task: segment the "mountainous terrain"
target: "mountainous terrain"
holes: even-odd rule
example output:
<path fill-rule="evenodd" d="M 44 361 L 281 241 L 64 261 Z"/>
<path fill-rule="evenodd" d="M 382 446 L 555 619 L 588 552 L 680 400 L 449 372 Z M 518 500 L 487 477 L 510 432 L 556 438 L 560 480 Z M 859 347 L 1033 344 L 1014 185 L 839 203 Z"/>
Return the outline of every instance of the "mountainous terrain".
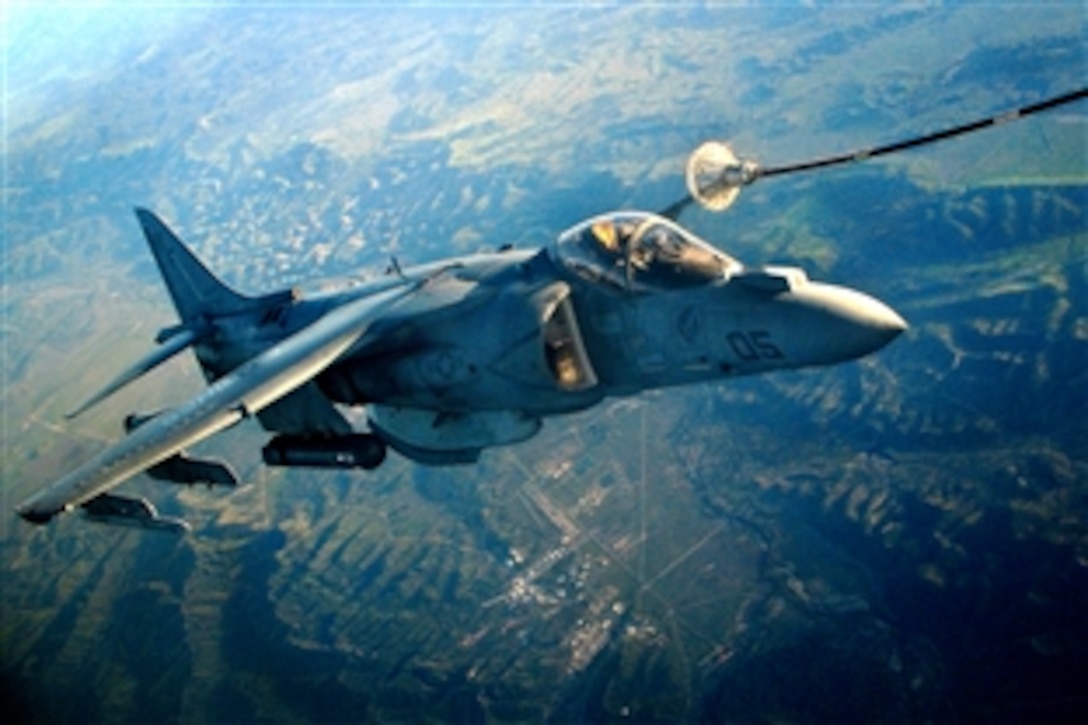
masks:
<path fill-rule="evenodd" d="M 1083 84 L 1085 15 L 1079 2 L 1041 7 L 655 8 L 233 8 L 153 12 L 8 10 L 2 348 L 0 675 L 11 710 L 34 720 L 829 721 L 1043 721 L 1078 717 L 1088 649 L 1088 271 L 1086 110 L 1078 105 L 914 153 L 826 173 L 759 182 L 725 215 L 691 210 L 679 221 L 748 264 L 785 263 L 880 297 L 908 318 L 912 329 L 879 354 L 851 364 L 641 395 L 547 424 L 540 436 L 458 469 L 421 468 L 395 456 L 376 473 L 273 472 L 258 464 L 263 431 L 243 425 L 199 447 L 233 461 L 246 485 L 234 492 L 176 489 L 141 476 L 123 487 L 192 522 L 194 533 L 181 539 L 98 526 L 71 515 L 45 529 L 31 528 L 11 514 L 15 503 L 120 436 L 123 415 L 177 404 L 204 385 L 191 359 L 178 360 L 73 422 L 62 415 L 142 353 L 174 318 L 130 208 L 139 204 L 159 211 L 223 278 L 251 293 L 345 275 L 380 275 L 392 254 L 407 264 L 500 245 L 541 246 L 584 217 L 616 208 L 662 209 L 681 194 L 684 156 L 706 138 L 729 138 L 740 154 L 772 164 L 894 140 L 1035 101 Z"/>

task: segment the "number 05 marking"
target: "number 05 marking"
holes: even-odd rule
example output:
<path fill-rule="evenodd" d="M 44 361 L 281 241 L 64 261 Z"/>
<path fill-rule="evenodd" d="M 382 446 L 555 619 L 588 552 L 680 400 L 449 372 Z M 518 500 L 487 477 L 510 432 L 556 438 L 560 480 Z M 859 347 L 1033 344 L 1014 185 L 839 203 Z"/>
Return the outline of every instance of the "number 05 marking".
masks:
<path fill-rule="evenodd" d="M 746 332 L 736 331 L 728 333 L 727 339 L 734 353 L 743 361 L 771 360 L 784 360 L 785 356 L 780 349 L 772 340 L 769 332 L 760 330 Z"/>

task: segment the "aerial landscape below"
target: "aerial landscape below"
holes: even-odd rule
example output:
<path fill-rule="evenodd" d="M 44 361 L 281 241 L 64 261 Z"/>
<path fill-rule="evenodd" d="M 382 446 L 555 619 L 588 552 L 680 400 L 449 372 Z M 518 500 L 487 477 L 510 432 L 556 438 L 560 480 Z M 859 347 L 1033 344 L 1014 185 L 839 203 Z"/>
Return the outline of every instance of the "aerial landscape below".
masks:
<path fill-rule="evenodd" d="M 123 436 L 126 417 L 181 405 L 206 386 L 194 359 L 185 353 L 73 420 L 64 415 L 147 352 L 158 331 L 178 321 L 131 209 L 155 209 L 229 285 L 254 296 L 297 284 L 306 295 L 380 279 L 391 269 L 475 253 L 548 247 L 566 230 L 606 212 L 663 209 L 684 193 L 684 159 L 705 140 L 719 139 L 767 167 L 905 139 L 1070 92 L 1084 83 L 1086 17 L 1080 2 L 1041 5 L 728 6 L 336 7 L 6 8 L 0 498 L 0 696 L 27 721 L 444 721 L 481 722 L 1056 721 L 1080 716 L 1088 647 L 1088 111 L 1083 102 L 933 146 L 830 171 L 760 181 L 720 215 L 690 205 L 678 222 L 744 264 L 790 266 L 880 298 L 911 324 L 894 343 L 855 362 L 612 397 L 587 410 L 547 420 L 537 436 L 456 467 L 425 467 L 393 453 L 375 472 L 267 468 L 260 455 L 270 436 L 249 420 L 194 447 L 193 454 L 230 461 L 240 483 L 235 489 L 178 486 L 139 475 L 117 489 L 192 527 L 186 536 L 97 525 L 75 515 L 35 528 L 18 519 L 16 505 Z"/>

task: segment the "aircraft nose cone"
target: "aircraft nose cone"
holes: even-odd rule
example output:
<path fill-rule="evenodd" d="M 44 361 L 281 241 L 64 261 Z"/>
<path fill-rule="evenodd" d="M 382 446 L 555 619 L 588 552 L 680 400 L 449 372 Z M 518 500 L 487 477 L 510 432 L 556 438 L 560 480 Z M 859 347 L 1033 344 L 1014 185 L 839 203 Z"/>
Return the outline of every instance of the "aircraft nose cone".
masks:
<path fill-rule="evenodd" d="M 834 289 L 834 298 L 831 307 L 834 314 L 841 320 L 841 324 L 837 325 L 839 342 L 847 347 L 851 357 L 859 357 L 876 351 L 888 344 L 908 328 L 908 324 L 895 310 L 879 300 L 863 293 L 845 288 Z"/>
<path fill-rule="evenodd" d="M 810 283 L 801 294 L 808 304 L 820 311 L 818 326 L 822 333 L 814 346 L 813 354 L 821 362 L 835 362 L 858 358 L 879 350 L 900 335 L 909 325 L 894 309 L 877 299 L 850 288 Z"/>
<path fill-rule="evenodd" d="M 881 348 L 893 340 L 908 328 L 908 323 L 894 310 L 884 303 L 874 298 L 858 293 L 864 299 L 857 316 L 857 323 L 866 330 L 866 334 L 871 334 L 875 343 L 874 350 Z"/>

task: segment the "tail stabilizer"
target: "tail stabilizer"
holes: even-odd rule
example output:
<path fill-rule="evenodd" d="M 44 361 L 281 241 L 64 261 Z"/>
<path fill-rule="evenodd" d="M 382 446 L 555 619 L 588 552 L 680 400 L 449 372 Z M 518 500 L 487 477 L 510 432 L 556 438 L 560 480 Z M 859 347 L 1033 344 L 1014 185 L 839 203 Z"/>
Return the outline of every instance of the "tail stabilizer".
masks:
<path fill-rule="evenodd" d="M 155 260 L 181 319 L 181 324 L 161 331 L 156 339 L 161 345 L 122 372 L 65 417 L 74 418 L 189 347 L 204 340 L 209 332 L 211 318 L 242 313 L 291 302 L 295 297 L 294 290 L 285 290 L 258 297 L 250 297 L 236 292 L 212 274 L 184 243 L 152 212 L 138 207 L 135 211 Z"/>
<path fill-rule="evenodd" d="M 74 418 L 127 385 L 168 360 L 198 340 L 202 331 L 191 329 L 186 329 L 174 336 L 111 380 L 108 384 L 70 412 L 65 414 L 65 418 Z"/>
<path fill-rule="evenodd" d="M 175 306 L 183 322 L 189 325 L 205 316 L 235 313 L 250 309 L 261 301 L 257 298 L 248 297 L 237 292 L 217 278 L 169 228 L 154 213 L 138 207 L 135 212 Z"/>

